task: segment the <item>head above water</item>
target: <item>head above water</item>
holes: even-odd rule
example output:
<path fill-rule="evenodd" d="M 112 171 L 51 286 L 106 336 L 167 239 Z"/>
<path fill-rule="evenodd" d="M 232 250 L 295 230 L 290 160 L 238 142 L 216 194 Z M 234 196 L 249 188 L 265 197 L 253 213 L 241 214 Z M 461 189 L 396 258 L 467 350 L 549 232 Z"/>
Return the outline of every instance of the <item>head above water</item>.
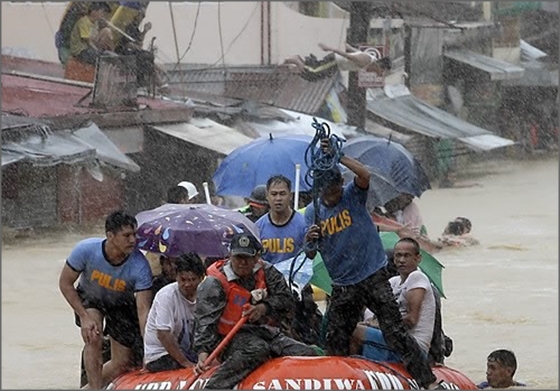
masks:
<path fill-rule="evenodd" d="M 456 216 L 455 221 L 461 222 L 463 224 L 465 231 L 464 233 L 470 233 L 472 229 L 472 224 L 470 220 L 468 218 L 464 217 L 457 217 Z"/>
<path fill-rule="evenodd" d="M 511 386 L 514 384 L 513 377 L 517 368 L 517 363 L 515 355 L 512 351 L 503 349 L 492 351 L 487 358 L 487 368 L 486 375 L 489 385 L 493 388 L 506 388 Z"/>
<path fill-rule="evenodd" d="M 463 234 L 465 229 L 464 225 L 461 222 L 457 221 L 453 221 L 449 222 L 444 231 L 444 234 L 459 236 Z"/>

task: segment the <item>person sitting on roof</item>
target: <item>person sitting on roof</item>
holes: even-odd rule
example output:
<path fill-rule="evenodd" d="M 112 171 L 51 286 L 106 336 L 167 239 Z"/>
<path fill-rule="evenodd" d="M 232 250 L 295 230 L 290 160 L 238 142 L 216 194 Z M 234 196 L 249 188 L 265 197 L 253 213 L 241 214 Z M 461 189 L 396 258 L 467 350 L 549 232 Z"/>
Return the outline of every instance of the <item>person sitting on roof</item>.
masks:
<path fill-rule="evenodd" d="M 90 65 L 95 65 L 99 55 L 105 51 L 112 51 L 114 48 L 112 38 L 112 32 L 106 23 L 106 18 L 112 10 L 107 2 L 92 2 L 89 5 L 87 14 L 79 19 L 74 26 L 70 38 L 70 53 L 72 57 L 82 63 Z"/>
<path fill-rule="evenodd" d="M 386 57 L 379 59 L 366 51 L 362 51 L 346 43 L 346 52 L 320 43 L 319 46 L 323 51 L 332 52 L 319 61 L 312 53 L 304 59 L 298 55 L 292 56 L 286 59 L 283 64 L 288 66 L 296 72 L 300 73 L 301 77 L 309 81 L 316 81 L 331 76 L 338 71 L 354 71 L 365 70 L 375 72 L 380 75 L 386 70 L 390 70 L 392 66 L 390 59 Z"/>
<path fill-rule="evenodd" d="M 487 358 L 487 364 L 486 377 L 487 381 L 481 383 L 476 386 L 480 389 L 494 388 L 492 389 L 504 389 L 512 387 L 525 387 L 525 384 L 512 380 L 517 368 L 517 361 L 515 355 L 512 351 L 503 349 L 492 351 Z"/>

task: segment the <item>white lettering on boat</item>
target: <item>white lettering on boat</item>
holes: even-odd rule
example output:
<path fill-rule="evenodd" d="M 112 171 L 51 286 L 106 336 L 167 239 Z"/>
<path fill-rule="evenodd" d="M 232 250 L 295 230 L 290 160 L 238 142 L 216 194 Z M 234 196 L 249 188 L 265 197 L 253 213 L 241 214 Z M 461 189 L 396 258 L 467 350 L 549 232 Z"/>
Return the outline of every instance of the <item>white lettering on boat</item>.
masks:
<path fill-rule="evenodd" d="M 193 382 L 188 389 L 203 389 L 209 380 L 209 378 L 204 378 L 206 379 L 198 379 Z M 186 381 L 181 381 L 179 386 L 178 389 L 183 389 L 186 383 Z"/>
<path fill-rule="evenodd" d="M 171 388 L 172 383 L 168 381 L 162 381 L 164 382 L 159 382 L 143 383 L 136 385 L 135 390 L 170 390 Z"/>
<path fill-rule="evenodd" d="M 344 390 L 363 390 L 367 389 L 362 380 L 358 379 L 328 378 L 319 379 L 309 378 L 303 378 L 291 379 L 288 378 L 284 379 L 279 379 L 263 380 L 254 384 L 252 388 L 255 390 L 316 390 L 321 389 Z"/>
<path fill-rule="evenodd" d="M 369 370 L 363 370 L 370 384 L 370 388 L 374 390 L 383 390 L 394 389 L 401 390 L 405 389 L 405 388 L 401 380 L 396 376 L 392 374 L 388 373 L 380 372 L 376 372 Z"/>

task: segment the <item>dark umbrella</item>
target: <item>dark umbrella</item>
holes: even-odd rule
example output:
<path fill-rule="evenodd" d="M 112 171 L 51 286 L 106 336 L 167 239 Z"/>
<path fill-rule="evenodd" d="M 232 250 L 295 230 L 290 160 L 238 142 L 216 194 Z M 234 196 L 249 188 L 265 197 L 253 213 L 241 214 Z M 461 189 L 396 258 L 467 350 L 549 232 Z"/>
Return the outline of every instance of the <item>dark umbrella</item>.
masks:
<path fill-rule="evenodd" d="M 398 143 L 382 138 L 371 136 L 364 136 L 353 139 L 346 143 L 342 150 L 347 155 L 374 169 L 378 172 L 392 179 L 397 191 L 419 197 L 426 190 L 431 188 L 427 175 L 418 161 L 405 147 Z"/>
<path fill-rule="evenodd" d="M 144 250 L 163 254 L 169 256 L 175 257 L 187 252 L 195 252 L 201 256 L 212 257 L 223 257 L 227 256 L 231 239 L 234 234 L 244 232 L 250 233 L 259 239 L 258 228 L 240 212 L 206 204 L 166 204 L 155 209 L 138 213 L 136 217 L 138 221 L 137 238 L 138 247 Z"/>
<path fill-rule="evenodd" d="M 307 167 L 305 163 L 305 152 L 311 141 L 312 136 L 299 135 L 286 135 L 275 137 L 271 135 L 259 138 L 235 150 L 222 161 L 213 177 L 217 195 L 234 195 L 248 197 L 255 186 L 265 184 L 271 176 L 281 174 L 291 180 L 294 188 L 296 171 L 295 165 L 299 163 L 301 168 L 300 183 L 300 191 L 309 191 L 311 187 L 304 181 L 307 171 Z"/>
<path fill-rule="evenodd" d="M 391 179 L 380 173 L 375 169 L 371 167 L 367 167 L 371 174 L 368 194 L 367 204 L 369 209 L 378 206 L 383 206 L 389 201 L 397 197 L 401 194 L 397 189 L 395 184 Z M 344 182 L 347 183 L 354 179 L 355 175 L 352 171 L 346 169 L 343 173 Z"/>

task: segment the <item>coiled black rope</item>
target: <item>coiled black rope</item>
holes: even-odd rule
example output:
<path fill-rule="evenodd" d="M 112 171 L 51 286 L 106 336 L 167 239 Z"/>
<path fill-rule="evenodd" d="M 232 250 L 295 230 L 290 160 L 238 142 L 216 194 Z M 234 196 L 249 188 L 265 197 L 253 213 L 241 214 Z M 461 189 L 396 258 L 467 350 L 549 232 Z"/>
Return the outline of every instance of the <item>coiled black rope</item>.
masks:
<path fill-rule="evenodd" d="M 329 125 L 325 122 L 320 123 L 314 116 L 311 126 L 315 129 L 315 135 L 305 151 L 305 162 L 308 168 L 304 181 L 311 187 L 314 210 L 314 224 L 319 225 L 319 209 L 320 191 L 332 171 L 338 164 L 343 154 L 341 150 L 344 140 L 332 133 Z M 292 260 L 289 273 L 289 282 L 290 290 L 293 283 L 293 276 L 298 273 L 309 258 L 306 255 L 297 268 L 295 268 L 296 260 L 302 252 L 311 252 L 319 250 L 319 240 L 312 242 L 306 242 L 303 247 Z M 331 154 L 325 154 L 321 148 L 321 140 L 328 138 Z"/>

